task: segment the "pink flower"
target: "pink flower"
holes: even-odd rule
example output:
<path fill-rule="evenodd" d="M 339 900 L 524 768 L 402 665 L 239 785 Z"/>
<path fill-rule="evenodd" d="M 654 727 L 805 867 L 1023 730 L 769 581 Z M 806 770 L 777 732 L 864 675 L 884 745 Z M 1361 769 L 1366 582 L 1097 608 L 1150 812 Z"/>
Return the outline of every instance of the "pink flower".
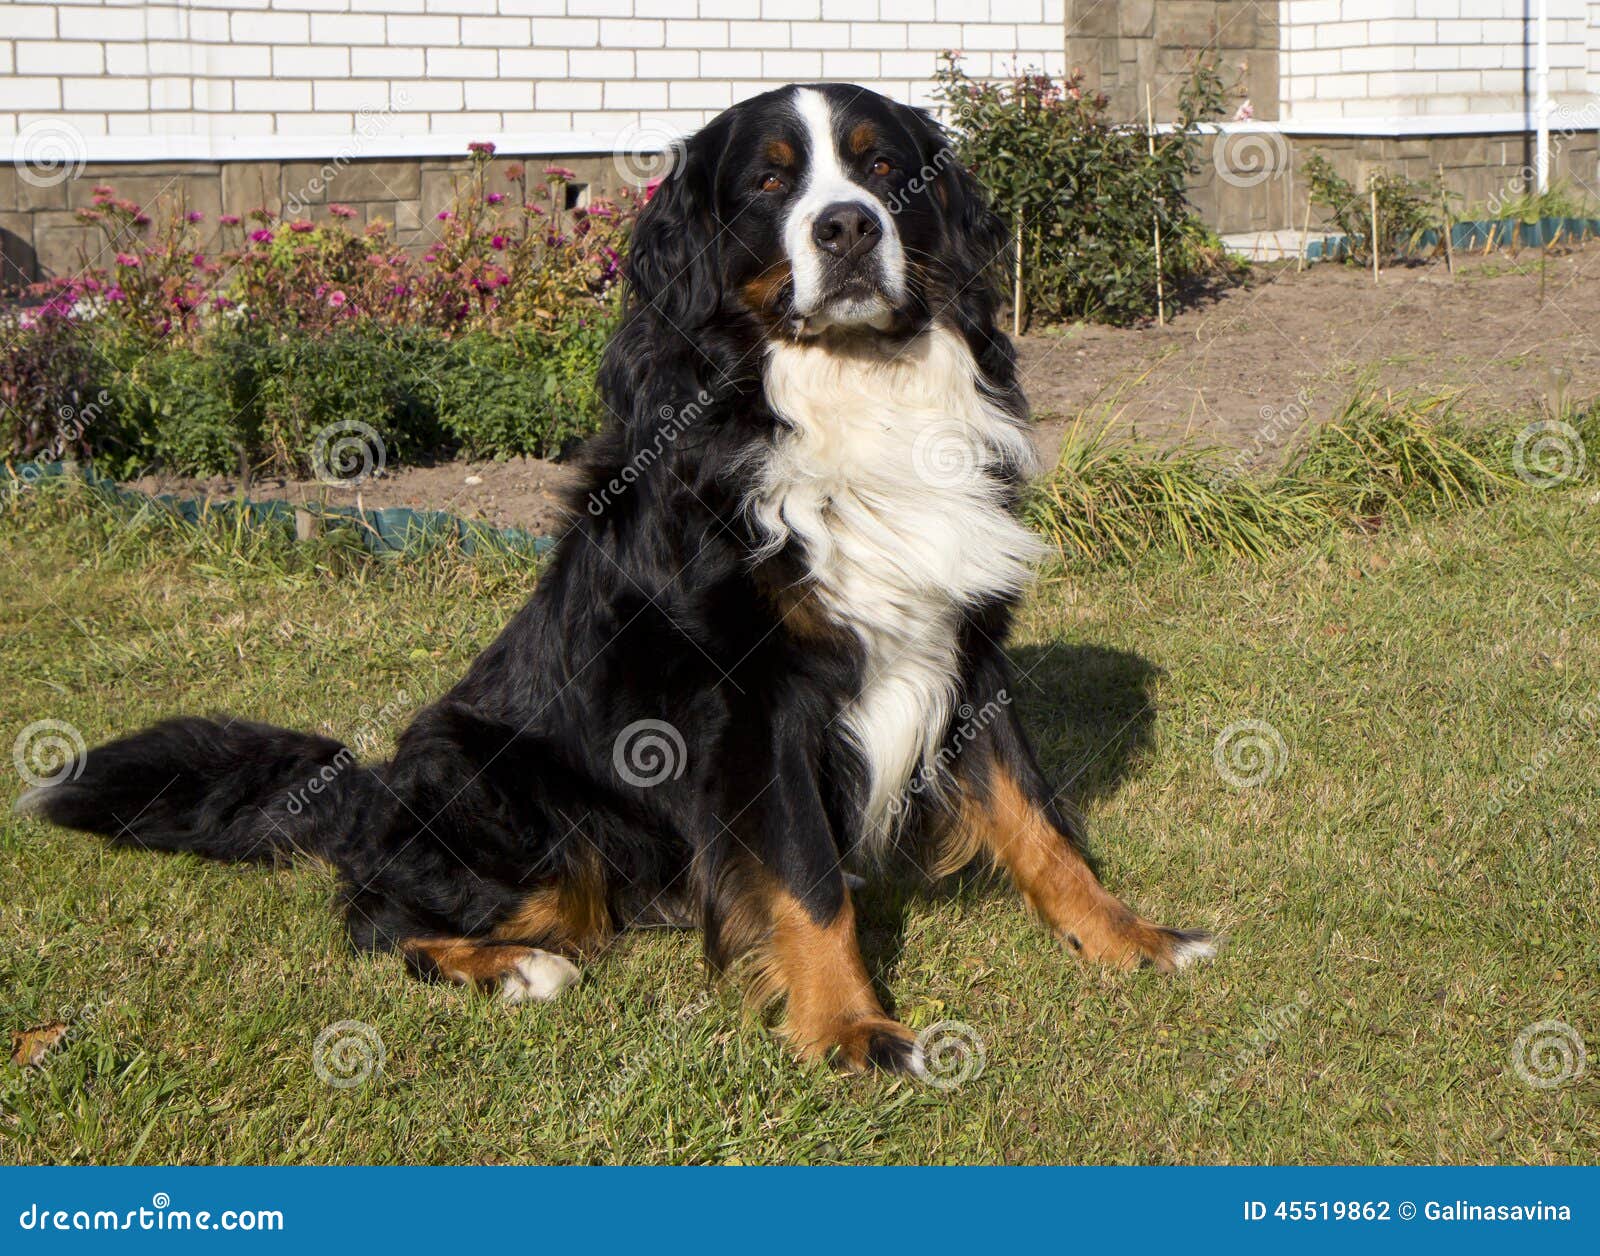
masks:
<path fill-rule="evenodd" d="M 335 218 L 346 219 L 354 218 L 358 212 L 353 208 L 347 205 L 341 204 L 329 204 L 329 214 Z"/>
<path fill-rule="evenodd" d="M 485 199 L 488 204 L 498 204 L 504 201 L 506 197 L 501 193 L 495 192 L 487 194 Z"/>
<path fill-rule="evenodd" d="M 204 214 L 199 211 L 189 211 L 186 216 L 186 221 L 191 224 L 197 224 L 204 221 Z"/>
<path fill-rule="evenodd" d="M 1254 117 L 1252 102 L 1247 98 L 1239 107 L 1234 116 L 1232 121 L 1239 122 L 1250 121 Z"/>
<path fill-rule="evenodd" d="M 650 180 L 644 185 L 643 194 L 643 198 L 646 203 L 652 198 L 663 182 L 663 178 L 659 176 Z"/>
<path fill-rule="evenodd" d="M 341 290 L 336 290 L 328 295 L 328 304 L 335 309 L 341 308 L 346 304 L 347 298 L 345 293 Z"/>
<path fill-rule="evenodd" d="M 105 294 L 107 301 L 115 303 L 121 302 L 126 299 L 126 295 L 123 289 L 116 285 L 108 287 Z"/>
<path fill-rule="evenodd" d="M 314 224 L 308 220 L 298 219 L 293 221 L 289 224 L 290 230 L 295 233 L 303 234 L 308 233 L 314 230 Z"/>
<path fill-rule="evenodd" d="M 491 142 L 473 142 L 468 144 L 468 151 L 473 154 L 478 156 L 487 157 L 492 156 L 496 150 L 496 146 Z"/>
<path fill-rule="evenodd" d="M 424 254 L 423 261 L 430 263 L 437 261 L 437 255 L 433 253 Z"/>
<path fill-rule="evenodd" d="M 92 193 L 96 196 L 100 196 L 109 197 L 114 196 L 114 188 L 109 185 L 98 184 L 92 188 Z"/>
<path fill-rule="evenodd" d="M 137 268 L 141 265 L 141 261 L 136 255 L 120 252 L 115 255 L 116 263 L 120 266 L 132 268 Z"/>
<path fill-rule="evenodd" d="M 232 214 L 224 214 L 219 217 L 219 224 L 226 226 L 237 226 L 241 221 L 240 216 Z"/>
<path fill-rule="evenodd" d="M 491 247 L 496 250 L 503 250 L 507 245 L 507 240 L 505 236 L 501 235 L 494 235 L 491 240 Z"/>
<path fill-rule="evenodd" d="M 447 221 L 451 219 L 452 215 L 450 211 L 446 210 L 447 211 L 440 211 L 436 216 L 438 221 Z"/>
<path fill-rule="evenodd" d="M 561 166 L 551 165 L 544 168 L 544 174 L 555 180 L 564 181 L 570 181 L 576 178 L 576 172 Z"/>
<path fill-rule="evenodd" d="M 260 228 L 250 233 L 250 238 L 253 242 L 260 243 L 270 242 L 273 238 L 273 233 L 270 229 Z"/>

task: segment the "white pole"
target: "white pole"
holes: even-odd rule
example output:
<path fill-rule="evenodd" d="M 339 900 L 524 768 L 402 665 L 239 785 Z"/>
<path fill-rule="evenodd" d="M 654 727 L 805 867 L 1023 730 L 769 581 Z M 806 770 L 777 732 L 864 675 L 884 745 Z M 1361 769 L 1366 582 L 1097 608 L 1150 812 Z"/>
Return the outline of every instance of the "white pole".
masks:
<path fill-rule="evenodd" d="M 1541 195 L 1548 190 L 1549 174 L 1549 122 L 1550 108 L 1549 85 L 1548 0 L 1538 0 L 1536 26 L 1536 148 L 1535 161 L 1536 189 Z"/>

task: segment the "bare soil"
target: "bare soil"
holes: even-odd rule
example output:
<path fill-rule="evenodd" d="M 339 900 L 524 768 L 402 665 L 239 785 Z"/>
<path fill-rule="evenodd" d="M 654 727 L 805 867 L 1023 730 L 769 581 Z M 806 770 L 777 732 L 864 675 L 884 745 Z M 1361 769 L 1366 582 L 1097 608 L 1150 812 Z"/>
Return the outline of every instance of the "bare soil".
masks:
<path fill-rule="evenodd" d="M 1028 332 L 1019 341 L 1022 379 L 1034 409 L 1041 452 L 1053 459 L 1066 428 L 1075 420 L 1112 427 L 1160 445 L 1187 439 L 1227 448 L 1256 447 L 1265 463 L 1286 450 L 1305 426 L 1329 418 L 1363 377 L 1382 387 L 1453 390 L 1468 413 L 1528 412 L 1548 402 L 1558 387 L 1581 399 L 1600 390 L 1600 243 L 1550 250 L 1542 278 L 1538 250 L 1458 258 L 1453 278 L 1442 261 L 1384 271 L 1376 284 L 1370 271 L 1324 263 L 1297 273 L 1293 263 L 1257 265 L 1248 283 L 1173 316 L 1165 327 L 1114 328 L 1083 324 Z M 314 481 L 256 480 L 249 495 L 267 498 L 442 510 L 500 527 L 516 525 L 542 534 L 560 529 L 564 491 L 576 475 L 571 464 L 528 458 L 392 468 L 355 489 L 329 488 Z M 232 495 L 236 480 L 150 476 L 133 487 L 196 497 Z"/>

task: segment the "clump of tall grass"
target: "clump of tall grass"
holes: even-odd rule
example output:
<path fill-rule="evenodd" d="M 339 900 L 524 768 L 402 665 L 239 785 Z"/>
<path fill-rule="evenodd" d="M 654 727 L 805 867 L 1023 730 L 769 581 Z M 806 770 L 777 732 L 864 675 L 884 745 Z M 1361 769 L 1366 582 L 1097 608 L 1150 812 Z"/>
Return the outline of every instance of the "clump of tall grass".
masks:
<path fill-rule="evenodd" d="M 1081 428 L 1070 431 L 1056 469 L 1036 486 L 1025 507 L 1025 519 L 1066 557 L 1097 563 L 1109 560 L 1129 561 L 1146 551 L 1171 548 L 1191 557 L 1202 551 L 1219 551 L 1234 556 L 1263 558 L 1289 545 L 1309 540 L 1327 529 L 1326 507 L 1321 492 L 1298 485 L 1276 485 L 1228 475 L 1210 450 L 1188 447 L 1161 449 L 1113 440 L 1105 426 L 1086 434 Z"/>
<path fill-rule="evenodd" d="M 1393 510 L 1408 521 L 1414 513 L 1483 504 L 1516 482 L 1508 452 L 1496 429 L 1468 430 L 1455 414 L 1456 397 L 1447 393 L 1394 395 L 1360 387 L 1332 420 L 1321 426 L 1283 478 L 1305 484 L 1319 484 L 1328 495 L 1332 511 L 1345 521 L 1369 519 Z"/>
<path fill-rule="evenodd" d="M 1094 429 L 1081 419 L 1068 433 L 1057 465 L 1034 489 L 1025 506 L 1026 516 L 1066 561 L 1096 564 L 1130 561 L 1144 553 L 1166 551 L 1191 557 L 1203 552 L 1262 559 L 1348 527 L 1372 528 L 1391 515 L 1408 521 L 1420 514 L 1481 505 L 1522 485 L 1516 461 L 1518 426 L 1469 427 L 1458 415 L 1453 393 L 1388 393 L 1364 384 L 1279 472 L 1268 476 L 1238 475 L 1220 451 L 1190 444 L 1167 450 L 1113 438 L 1109 418 Z M 1587 475 L 1600 471 L 1600 401 L 1562 416 L 1587 447 Z"/>

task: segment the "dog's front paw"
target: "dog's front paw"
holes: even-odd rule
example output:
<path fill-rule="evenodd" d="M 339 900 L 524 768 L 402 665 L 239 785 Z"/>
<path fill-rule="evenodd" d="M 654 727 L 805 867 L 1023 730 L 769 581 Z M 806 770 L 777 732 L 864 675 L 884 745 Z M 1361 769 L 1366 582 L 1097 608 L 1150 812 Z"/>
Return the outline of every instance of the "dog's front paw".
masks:
<path fill-rule="evenodd" d="M 1062 938 L 1072 950 L 1087 959 L 1124 969 L 1153 968 L 1163 972 L 1176 972 L 1213 957 L 1221 947 L 1223 939 L 1203 930 L 1181 930 L 1159 926 L 1124 909 L 1105 920 L 1092 923 L 1097 926 L 1062 932 Z"/>
<path fill-rule="evenodd" d="M 1221 939 L 1204 930 L 1182 930 L 1157 926 L 1141 920 L 1139 929 L 1131 933 L 1127 939 L 1127 950 L 1120 955 L 1123 967 L 1153 968 L 1168 973 L 1179 971 L 1214 957 L 1221 946 Z"/>
<path fill-rule="evenodd" d="M 910 1074 L 919 1077 L 927 1075 L 923 1053 L 917 1038 L 907 1027 L 887 1017 L 871 1015 L 836 1026 L 829 1042 L 819 1045 L 817 1052 L 835 1068 L 845 1073 L 858 1073 L 873 1070 Z"/>

